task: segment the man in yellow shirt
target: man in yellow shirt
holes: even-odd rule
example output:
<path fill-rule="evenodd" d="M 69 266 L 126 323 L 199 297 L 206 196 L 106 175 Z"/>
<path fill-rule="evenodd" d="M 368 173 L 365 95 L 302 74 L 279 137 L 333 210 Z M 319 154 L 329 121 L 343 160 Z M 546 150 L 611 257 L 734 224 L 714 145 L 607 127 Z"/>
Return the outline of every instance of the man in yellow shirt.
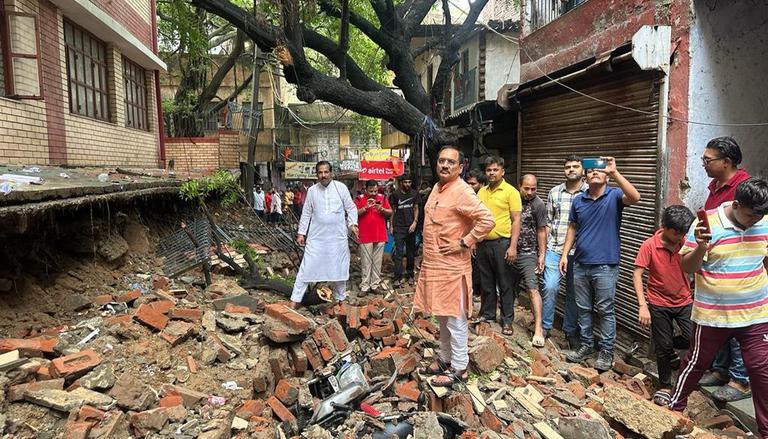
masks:
<path fill-rule="evenodd" d="M 512 325 L 514 314 L 515 286 L 520 275 L 514 265 L 517 259 L 517 249 L 521 226 L 521 217 L 522 205 L 520 192 L 504 180 L 504 158 L 492 156 L 484 160 L 484 169 L 489 184 L 478 191 L 478 198 L 493 214 L 495 221 L 495 227 L 477 247 L 477 270 L 480 277 L 481 301 L 480 320 L 496 321 L 497 300 L 501 301 L 501 322 L 504 335 L 512 335 L 513 331 Z"/>

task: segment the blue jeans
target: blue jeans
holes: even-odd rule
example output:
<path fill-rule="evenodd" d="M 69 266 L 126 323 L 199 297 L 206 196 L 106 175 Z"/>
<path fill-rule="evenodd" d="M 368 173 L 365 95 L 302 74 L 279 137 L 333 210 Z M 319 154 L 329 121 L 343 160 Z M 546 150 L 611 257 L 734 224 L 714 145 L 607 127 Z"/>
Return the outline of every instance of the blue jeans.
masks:
<path fill-rule="evenodd" d="M 719 371 L 724 376 L 728 376 L 732 379 L 743 385 L 749 385 L 749 377 L 745 367 L 739 342 L 735 338 L 731 338 L 728 343 L 721 348 L 712 364 L 712 369 Z"/>
<path fill-rule="evenodd" d="M 578 310 L 582 346 L 586 345 L 591 348 L 594 344 L 594 337 L 592 327 L 592 313 L 594 308 L 598 316 L 598 324 L 602 337 L 598 345 L 601 351 L 613 352 L 616 335 L 615 300 L 615 289 L 618 278 L 619 270 L 619 265 L 591 265 L 574 263 L 574 280 L 576 301 Z"/>
<path fill-rule="evenodd" d="M 559 262 L 561 258 L 561 254 L 547 249 L 545 259 L 545 270 L 543 275 L 544 283 L 542 291 L 542 326 L 544 330 L 548 330 L 552 329 L 555 315 L 557 296 L 560 289 L 561 274 L 559 270 Z M 575 334 L 578 330 L 578 309 L 576 304 L 573 277 L 573 258 L 569 258 L 566 277 L 565 310 L 562 329 L 568 335 Z"/>

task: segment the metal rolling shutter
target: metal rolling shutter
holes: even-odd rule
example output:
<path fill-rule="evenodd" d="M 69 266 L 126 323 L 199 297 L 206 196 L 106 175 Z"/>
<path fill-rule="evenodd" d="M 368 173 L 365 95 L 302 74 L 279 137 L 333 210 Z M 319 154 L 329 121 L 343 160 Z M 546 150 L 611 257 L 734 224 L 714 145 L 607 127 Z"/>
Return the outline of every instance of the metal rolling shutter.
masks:
<path fill-rule="evenodd" d="M 638 204 L 624 209 L 621 231 L 621 254 L 620 277 L 616 293 L 616 323 L 639 340 L 650 335 L 637 324 L 637 305 L 632 280 L 635 256 L 642 242 L 654 232 L 657 223 L 658 117 L 652 114 L 643 114 L 609 106 L 582 96 L 555 85 L 545 94 L 534 94 L 522 102 L 521 149 L 521 173 L 534 173 L 538 178 L 540 196 L 545 197 L 552 187 L 564 181 L 563 160 L 569 153 L 584 156 L 616 156 L 619 171 L 641 192 L 642 198 Z M 654 113 L 658 110 L 659 100 L 658 74 L 654 72 L 632 71 L 593 74 L 569 84 L 577 90 L 606 101 Z M 562 314 L 562 293 L 559 297 L 558 313 Z"/>

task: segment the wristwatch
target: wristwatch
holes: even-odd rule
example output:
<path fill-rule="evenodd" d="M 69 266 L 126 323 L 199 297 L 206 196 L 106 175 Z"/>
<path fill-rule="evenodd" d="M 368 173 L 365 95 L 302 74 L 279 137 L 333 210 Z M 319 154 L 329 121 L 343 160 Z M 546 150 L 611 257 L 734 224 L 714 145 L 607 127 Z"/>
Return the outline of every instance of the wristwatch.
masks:
<path fill-rule="evenodd" d="M 459 241 L 461 246 L 461 247 L 465 248 L 469 248 L 469 246 L 465 244 L 464 240 L 463 239 L 462 237 Z"/>

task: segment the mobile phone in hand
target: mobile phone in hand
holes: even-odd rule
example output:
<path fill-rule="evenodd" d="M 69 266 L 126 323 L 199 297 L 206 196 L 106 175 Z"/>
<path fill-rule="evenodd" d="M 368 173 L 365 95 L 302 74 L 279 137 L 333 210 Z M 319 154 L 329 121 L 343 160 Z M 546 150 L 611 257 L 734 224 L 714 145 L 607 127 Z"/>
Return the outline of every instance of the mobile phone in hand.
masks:
<path fill-rule="evenodd" d="M 581 162 L 583 169 L 605 169 L 607 165 L 605 161 L 601 158 L 597 157 L 586 157 L 588 158 L 583 158 Z"/>
<path fill-rule="evenodd" d="M 707 210 L 702 209 L 697 212 L 697 217 L 699 221 L 698 226 L 699 227 L 704 227 L 706 228 L 706 232 L 707 234 L 711 234 L 711 230 L 708 219 L 708 215 L 706 211 Z"/>

